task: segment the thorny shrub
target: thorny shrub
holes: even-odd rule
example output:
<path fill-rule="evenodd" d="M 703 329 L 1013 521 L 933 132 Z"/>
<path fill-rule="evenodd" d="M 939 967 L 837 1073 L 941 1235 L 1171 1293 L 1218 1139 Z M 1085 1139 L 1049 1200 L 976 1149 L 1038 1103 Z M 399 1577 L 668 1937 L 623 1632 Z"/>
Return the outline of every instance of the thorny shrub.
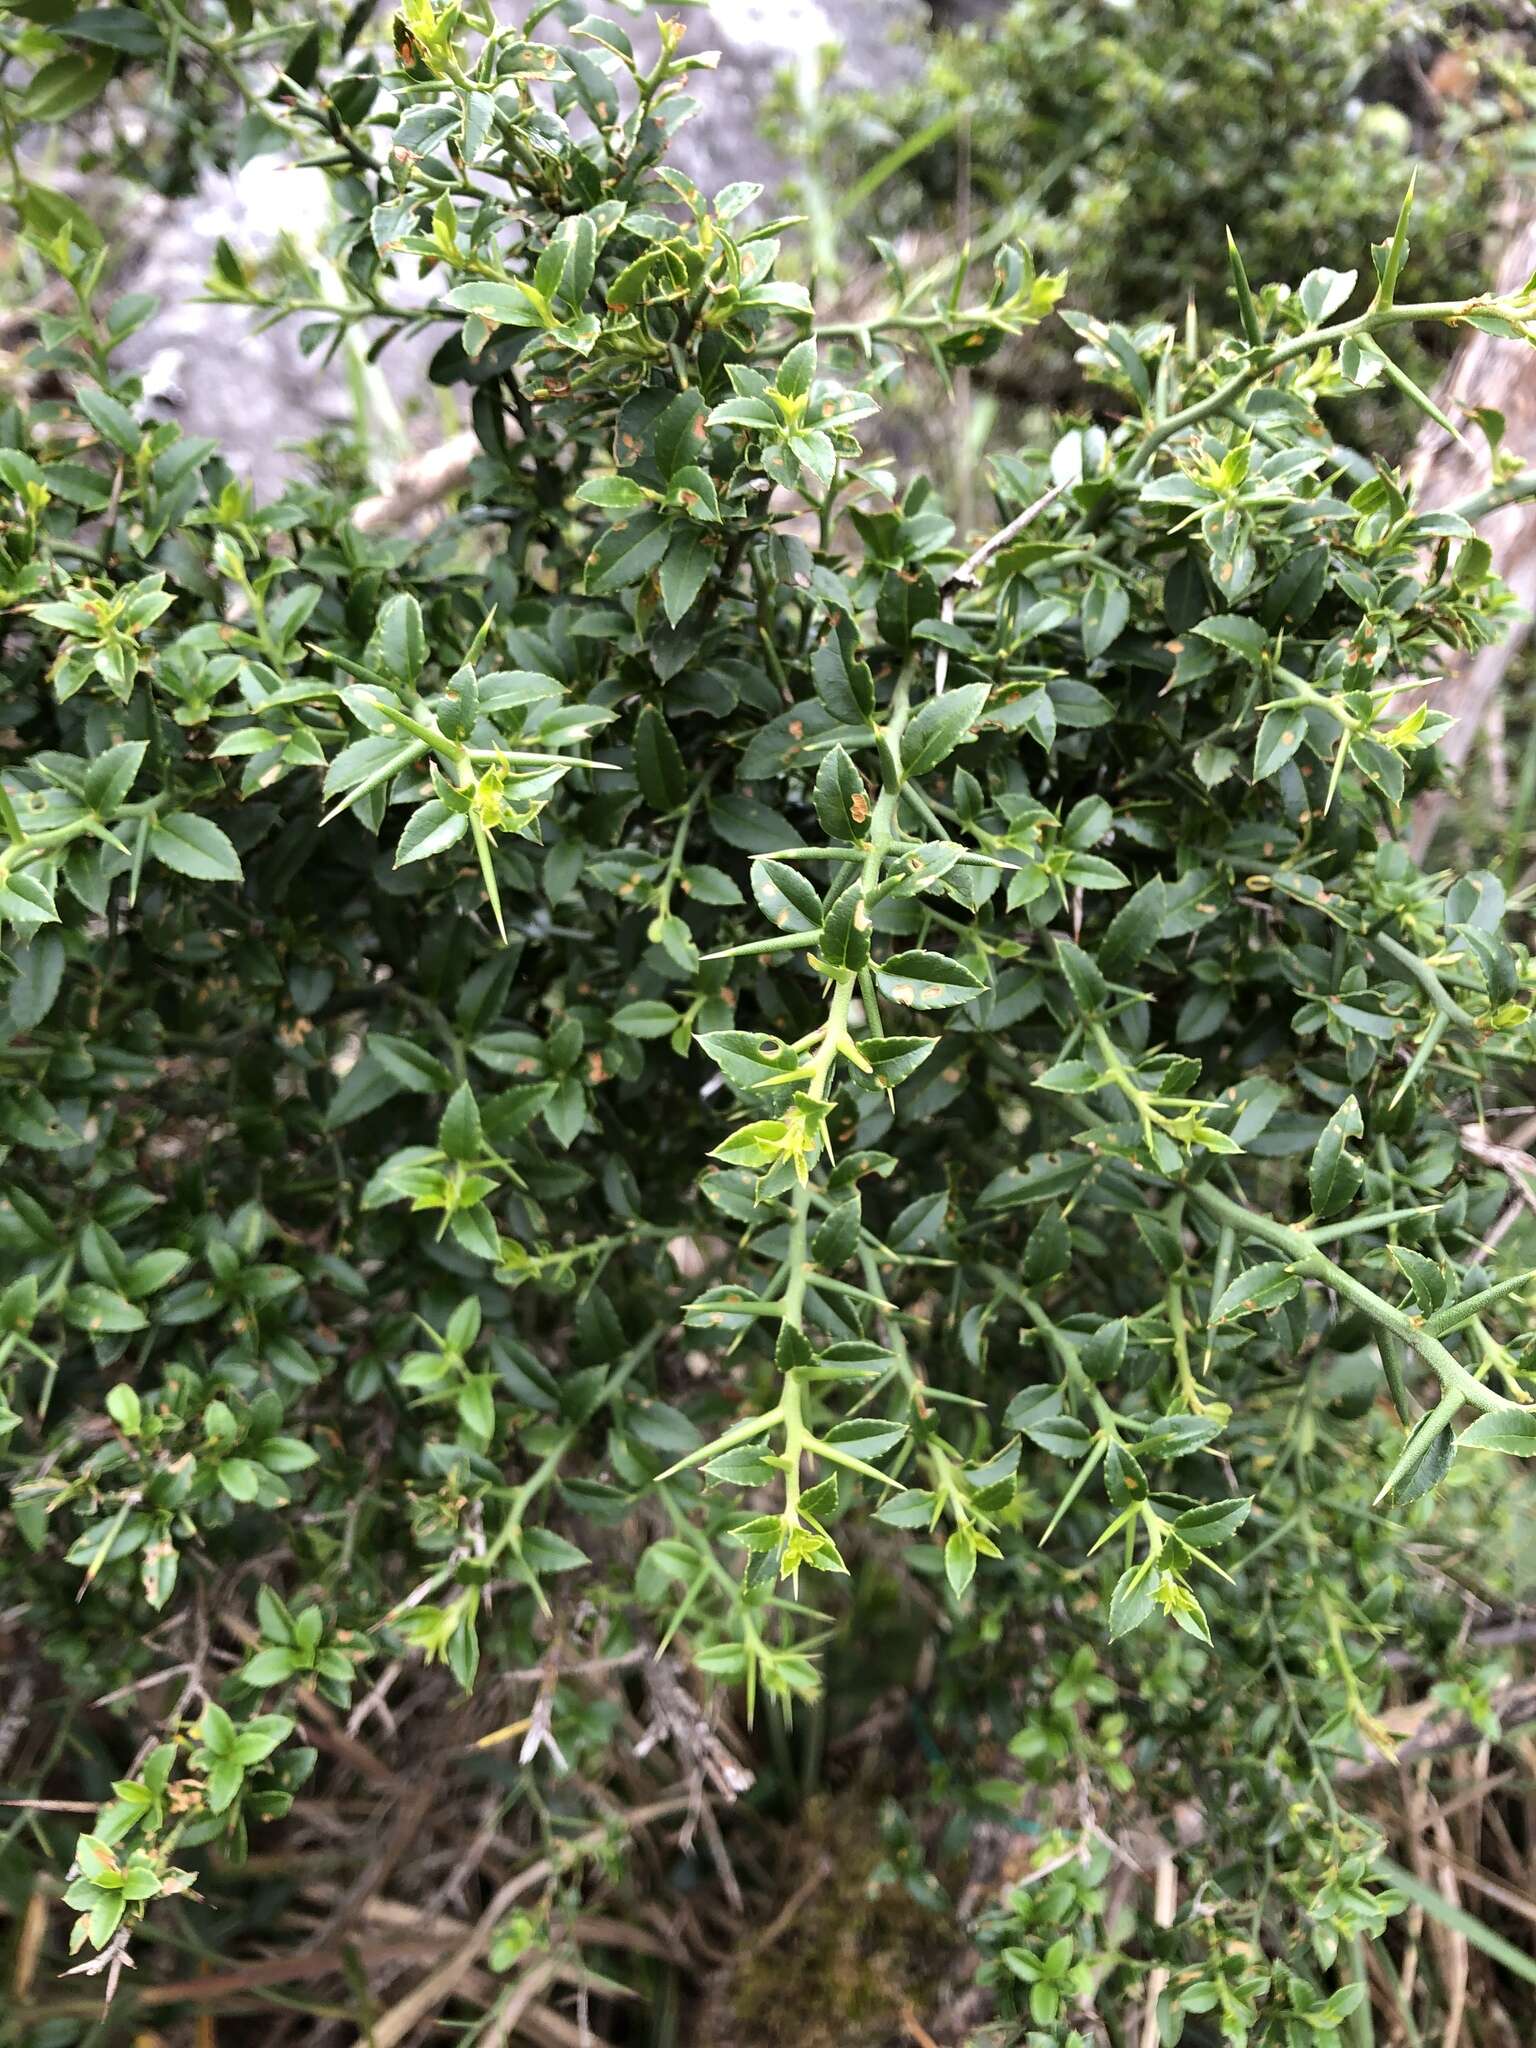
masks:
<path fill-rule="evenodd" d="M 306 1698 L 345 1704 L 385 1660 L 443 1660 L 463 1686 L 539 1655 L 547 1624 L 609 1656 L 664 1643 L 747 1712 L 810 1711 L 855 1629 L 936 1633 L 945 1674 L 948 1796 L 1008 1806 L 1030 1782 L 1157 1821 L 1198 1803 L 1174 1925 L 1127 1940 L 1103 1918 L 1104 1859 L 1045 1854 L 1055 1875 L 991 1903 L 975 1933 L 1008 2040 L 1161 1998 L 1164 2040 L 1314 2044 L 1365 1996 L 1358 1951 L 1400 1904 L 1331 1775 L 1377 1740 L 1384 1641 L 1436 1641 L 1435 1571 L 1495 1536 L 1536 1431 L 1524 1322 L 1531 1278 L 1483 1255 L 1506 1185 L 1460 1132 L 1528 1092 L 1532 967 L 1493 875 L 1422 872 L 1399 836 L 1444 721 L 1420 691 L 1452 650 L 1488 641 L 1506 603 L 1472 519 L 1520 480 L 1459 511 L 1420 514 L 1385 467 L 1356 484 L 1317 407 L 1401 373 L 1396 341 L 1435 322 L 1529 337 L 1536 296 L 1411 302 L 1407 207 L 1367 268 L 1253 290 L 1233 258 L 1241 331 L 1193 355 L 1178 332 L 1072 323 L 1107 391 L 1101 422 L 994 459 L 994 530 L 962 537 L 923 478 L 899 479 L 859 441 L 906 349 L 969 364 L 1051 313 L 1062 287 L 1014 247 L 919 298 L 892 266 L 887 300 L 855 324 L 820 323 L 748 185 L 707 198 L 664 162 L 697 69 L 673 23 L 643 59 L 617 24 L 542 6 L 520 27 L 408 0 L 388 50 L 326 44 L 336 75 L 278 86 L 285 121 L 333 177 L 337 290 L 221 252 L 213 289 L 233 307 L 296 308 L 311 347 L 432 328 L 434 380 L 465 392 L 481 451 L 456 509 L 422 541 L 362 532 L 319 484 L 258 505 L 212 446 L 154 415 L 112 351 L 153 309 L 102 288 L 107 252 L 73 204 L 19 190 L 30 255 L 69 295 L 37 320 L 29 405 L 3 414 L 5 1189 L 0 1208 L 6 1602 L 70 1714 L 110 1694 L 116 1782 L 71 1851 L 39 1826 L 86 1949 L 114 1976 L 141 1924 L 288 1808 L 316 1760 L 297 1736 Z M 613 1731 L 587 1694 L 547 1689 L 521 1774 L 550 1825 Z M 896 1821 L 885 1880 L 943 1900 Z M 236 10 L 212 41 L 235 67 L 266 50 Z"/>

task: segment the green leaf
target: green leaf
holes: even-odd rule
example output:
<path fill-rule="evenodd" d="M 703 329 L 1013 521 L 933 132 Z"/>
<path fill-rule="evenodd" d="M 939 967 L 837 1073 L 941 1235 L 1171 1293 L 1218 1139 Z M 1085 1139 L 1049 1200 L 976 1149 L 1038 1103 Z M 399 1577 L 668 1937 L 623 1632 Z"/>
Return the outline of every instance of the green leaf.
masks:
<path fill-rule="evenodd" d="M 78 1283 L 66 1296 L 63 1311 L 66 1320 L 75 1327 L 93 1335 L 120 1334 L 147 1328 L 148 1319 L 140 1309 L 113 1289 L 95 1282 Z"/>
<path fill-rule="evenodd" d="M 402 831 L 397 845 L 393 864 L 397 868 L 432 857 L 451 848 L 464 838 L 469 828 L 468 811 L 450 809 L 448 805 L 434 798 L 419 806 L 411 815 Z"/>
<path fill-rule="evenodd" d="M 634 745 L 635 768 L 642 795 L 653 810 L 664 815 L 679 809 L 685 801 L 688 793 L 688 777 L 681 753 L 662 713 L 653 705 L 645 705 L 636 721 Z"/>
<path fill-rule="evenodd" d="M 1264 717 L 1255 746 L 1253 774 L 1257 781 L 1276 775 L 1294 756 L 1307 736 L 1306 720 L 1300 707 L 1287 707 L 1272 710 Z"/>
<path fill-rule="evenodd" d="M 905 1528 L 927 1527 L 933 1518 L 936 1497 L 930 1492 L 919 1490 L 907 1490 L 895 1494 L 883 1502 L 876 1512 L 876 1519 L 892 1527 Z"/>
<path fill-rule="evenodd" d="M 1364 1176 L 1364 1165 L 1348 1149 L 1348 1140 L 1360 1138 L 1364 1128 L 1360 1110 L 1354 1095 L 1349 1095 L 1326 1124 L 1314 1151 L 1309 1172 L 1309 1187 L 1312 1213 L 1319 1218 L 1327 1218 L 1348 1206 L 1360 1189 Z"/>
<path fill-rule="evenodd" d="M 296 1652 L 286 1647 L 270 1647 L 258 1651 L 241 1667 L 239 1675 L 242 1681 L 253 1688 L 263 1690 L 270 1686 L 284 1683 L 298 1671 L 303 1669 L 303 1661 Z"/>
<path fill-rule="evenodd" d="M 142 1425 L 142 1411 L 139 1397 L 134 1388 L 125 1382 L 119 1382 L 109 1389 L 105 1398 L 105 1406 L 108 1414 L 126 1436 L 139 1435 Z"/>
<path fill-rule="evenodd" d="M 131 7 L 110 5 L 71 13 L 67 22 L 67 32 L 71 39 L 81 39 L 142 58 L 152 58 L 158 55 L 163 46 L 159 22 Z"/>
<path fill-rule="evenodd" d="M 482 1376 L 474 1376 L 461 1383 L 456 1394 L 456 1412 L 473 1437 L 481 1443 L 489 1443 L 495 1429 L 495 1404 L 489 1380 Z"/>
<path fill-rule="evenodd" d="M 652 511 L 641 511 L 608 527 L 587 556 L 584 587 L 589 595 L 610 595 L 634 585 L 657 568 L 670 546 L 675 529 Z"/>
<path fill-rule="evenodd" d="M 764 1085 L 783 1081 L 799 1072 L 802 1062 L 778 1040 L 761 1033 L 726 1031 L 702 1034 L 696 1039 L 700 1047 L 720 1068 L 732 1085 L 748 1093 Z"/>
<path fill-rule="evenodd" d="M 874 1080 L 883 1088 L 892 1089 L 911 1076 L 938 1048 L 941 1042 L 937 1037 L 866 1037 L 858 1042 L 858 1052 L 872 1070 Z"/>
<path fill-rule="evenodd" d="M 593 505 L 606 510 L 624 512 L 639 510 L 651 502 L 650 494 L 632 479 L 617 475 L 590 477 L 575 492 L 577 502 Z"/>
<path fill-rule="evenodd" d="M 1177 1516 L 1173 1525 L 1175 1533 L 1189 1548 L 1203 1550 L 1219 1546 L 1229 1540 L 1247 1519 L 1252 1507 L 1251 1498 L 1233 1498 L 1189 1509 Z"/>
<path fill-rule="evenodd" d="M 712 1149 L 711 1156 L 729 1164 L 759 1168 L 770 1165 L 780 1156 L 786 1135 L 786 1125 L 780 1119 L 760 1119 L 739 1128 Z"/>
<path fill-rule="evenodd" d="M 1130 887 L 1129 880 L 1115 864 L 1099 856 L 1085 853 L 1072 853 L 1061 870 L 1060 879 L 1067 887 L 1088 890 L 1117 890 Z"/>
<path fill-rule="evenodd" d="M 52 122 L 65 120 L 92 103 L 103 91 L 113 75 L 113 60 L 106 51 L 60 55 L 41 65 L 16 97 L 16 111 L 23 121 Z"/>
<path fill-rule="evenodd" d="M 692 517 L 704 523 L 719 522 L 721 512 L 715 482 L 708 472 L 695 464 L 683 464 L 669 478 L 669 496 L 671 502 L 681 506 Z"/>
<path fill-rule="evenodd" d="M 386 602 L 380 614 L 370 645 L 371 651 L 389 673 L 406 685 L 413 685 L 420 676 L 427 660 L 427 643 L 420 605 L 415 596 L 409 593 L 398 593 Z"/>
<path fill-rule="evenodd" d="M 944 1565 L 946 1577 L 952 1592 L 957 1598 L 963 1595 L 970 1585 L 975 1575 L 977 1551 L 970 1529 L 963 1524 L 951 1532 L 944 1547 Z"/>
<path fill-rule="evenodd" d="M 1116 581 L 1101 576 L 1093 578 L 1083 603 L 1082 620 L 1083 655 L 1091 662 L 1104 655 L 1124 631 L 1130 616 L 1130 602 L 1126 590 Z"/>
<path fill-rule="evenodd" d="M 1407 1246 L 1393 1245 L 1391 1249 L 1392 1259 L 1409 1280 L 1418 1310 L 1426 1317 L 1432 1317 L 1447 1304 L 1454 1281 L 1454 1274 L 1431 1259 Z"/>
<path fill-rule="evenodd" d="M 111 817 L 126 798 L 142 764 L 147 748 L 146 741 L 127 741 L 107 748 L 92 761 L 86 773 L 83 791 L 86 801 L 99 816 Z"/>
<path fill-rule="evenodd" d="M 1232 749 L 1206 741 L 1196 748 L 1192 762 L 1197 777 L 1205 788 L 1213 788 L 1230 778 L 1238 764 L 1238 756 Z"/>
<path fill-rule="evenodd" d="M 149 851 L 160 864 L 190 878 L 207 881 L 242 881 L 243 873 L 236 850 L 224 831 L 210 820 L 193 813 L 178 811 L 153 819 L 149 834 Z"/>
<path fill-rule="evenodd" d="M 829 837 L 858 843 L 866 839 L 872 812 L 872 805 L 862 777 L 847 751 L 838 743 L 827 752 L 817 773 L 813 794 L 814 805 L 820 824 Z"/>
<path fill-rule="evenodd" d="M 1099 945 L 1098 958 L 1105 973 L 1118 978 L 1145 959 L 1161 936 L 1167 916 L 1167 889 L 1162 877 L 1153 877 L 1132 895 L 1111 920 Z"/>
<path fill-rule="evenodd" d="M 437 1139 L 438 1147 L 455 1161 L 468 1162 L 478 1159 L 484 1148 L 480 1111 L 469 1083 L 461 1083 L 450 1098 L 439 1124 Z"/>
<path fill-rule="evenodd" d="M 959 1006 L 973 999 L 986 985 L 982 977 L 969 967 L 949 957 L 917 949 L 892 956 L 876 968 L 876 981 L 881 993 L 906 1008 L 917 1011 L 929 1011 Z"/>
<path fill-rule="evenodd" d="M 803 399 L 809 391 L 815 373 L 818 345 L 812 336 L 800 342 L 788 350 L 781 361 L 775 381 L 775 388 L 787 397 Z"/>
<path fill-rule="evenodd" d="M 661 566 L 660 581 L 664 610 L 669 624 L 676 626 L 688 613 L 707 579 L 715 560 L 714 549 L 705 533 L 693 525 L 676 528 Z"/>
<path fill-rule="evenodd" d="M 1071 1259 L 1071 1243 L 1069 1227 L 1059 1209 L 1050 1204 L 1042 1212 L 1031 1231 L 1021 1264 L 1023 1276 L 1030 1287 L 1038 1289 L 1069 1270 Z"/>
<path fill-rule="evenodd" d="M 8 1002 L 11 1022 L 19 1032 L 31 1031 L 48 1016 L 60 992 L 66 960 L 64 942 L 57 931 L 37 931 L 27 943 L 16 948 L 13 955 L 15 977 L 10 986 Z"/>
<path fill-rule="evenodd" d="M 1303 278 L 1298 295 L 1310 326 L 1322 326 L 1347 303 L 1357 285 L 1358 273 L 1355 269 L 1340 273 L 1326 268 L 1317 268 Z"/>
<path fill-rule="evenodd" d="M 1482 1414 L 1457 1437 L 1458 1448 L 1488 1449 L 1520 1457 L 1536 1456 L 1536 1414 L 1528 1410 L 1505 1410 Z"/>
<path fill-rule="evenodd" d="M 983 683 L 963 687 L 926 702 L 913 716 L 902 735 L 901 753 L 904 775 L 909 779 L 926 775 L 941 764 L 959 745 L 985 707 L 990 688 Z"/>
<path fill-rule="evenodd" d="M 1108 1625 L 1110 1639 L 1115 1640 L 1143 1625 L 1152 1615 L 1154 1608 L 1154 1574 L 1149 1561 L 1123 1571 L 1111 1596 Z"/>
<path fill-rule="evenodd" d="M 510 279 L 505 281 L 476 280 L 453 288 L 445 296 L 445 303 L 457 310 L 473 315 L 491 325 L 542 328 L 553 324 L 552 308 L 535 287 L 520 280 Z"/>
<path fill-rule="evenodd" d="M 523 1560 L 536 1574 L 564 1572 L 577 1569 L 591 1562 L 586 1553 L 557 1533 L 544 1527 L 529 1527 L 524 1530 L 520 1547 Z"/>
<path fill-rule="evenodd" d="M 936 584 L 927 571 L 912 569 L 890 569 L 881 580 L 876 606 L 876 621 L 881 634 L 896 650 L 904 652 L 912 646 L 917 626 L 940 615 L 941 602 Z"/>
<path fill-rule="evenodd" d="M 206 1794 L 209 1810 L 215 1814 L 224 1812 L 231 1805 L 241 1789 L 244 1779 L 244 1768 L 238 1759 L 221 1757 L 210 1767 L 206 1782 Z"/>
<path fill-rule="evenodd" d="M 1057 962 L 1067 982 L 1074 1001 L 1085 1014 L 1095 1013 L 1103 1008 L 1108 998 L 1107 984 L 1096 962 L 1080 947 L 1070 940 L 1058 939 L 1055 947 Z"/>
<path fill-rule="evenodd" d="M 126 406 L 96 386 L 84 385 L 77 391 L 77 400 L 83 413 L 100 434 L 121 452 L 128 455 L 136 454 L 143 436 L 141 430 Z"/>
<path fill-rule="evenodd" d="M 254 1501 L 260 1489 L 260 1473 L 253 1462 L 243 1456 L 227 1456 L 218 1463 L 217 1472 L 219 1485 L 232 1499 L 242 1504 Z"/>
<path fill-rule="evenodd" d="M 367 1050 L 400 1086 L 419 1093 L 446 1093 L 454 1086 L 451 1075 L 446 1066 L 414 1041 L 376 1030 L 368 1035 Z"/>
<path fill-rule="evenodd" d="M 655 1000 L 639 1000 L 622 1006 L 612 1014 L 611 1027 L 624 1036 L 644 1041 L 670 1035 L 680 1022 L 679 1014 L 666 1003 Z"/>
<path fill-rule="evenodd" d="M 1266 1261 L 1247 1268 L 1232 1279 L 1212 1303 L 1209 1320 L 1215 1324 L 1249 1313 L 1268 1313 L 1299 1293 L 1301 1283 L 1285 1261 Z"/>
<path fill-rule="evenodd" d="M 820 929 L 823 913 L 821 900 L 812 884 L 802 872 L 789 864 L 769 859 L 759 859 L 752 863 L 751 882 L 754 896 L 765 917 L 781 932 L 812 932 Z"/>
<path fill-rule="evenodd" d="M 1258 664 L 1269 646 L 1269 636 L 1261 622 L 1252 618 L 1233 614 L 1212 617 L 1202 621 L 1193 629 L 1201 638 L 1239 655 L 1248 662 Z"/>

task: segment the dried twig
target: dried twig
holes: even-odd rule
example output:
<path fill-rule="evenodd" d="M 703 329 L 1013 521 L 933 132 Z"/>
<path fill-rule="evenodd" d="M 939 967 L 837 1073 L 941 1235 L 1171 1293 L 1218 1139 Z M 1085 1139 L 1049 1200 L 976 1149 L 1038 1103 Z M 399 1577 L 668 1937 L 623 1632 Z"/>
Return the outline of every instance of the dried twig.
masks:
<path fill-rule="evenodd" d="M 910 2007 L 904 2007 L 901 2016 L 901 2022 L 904 2033 L 916 2048 L 939 2048 L 939 2044 L 918 2019 Z"/>
<path fill-rule="evenodd" d="M 1490 1256 L 1525 1208 L 1536 1214 L 1536 1162 L 1525 1148 L 1536 1132 L 1536 1118 L 1526 1118 L 1503 1143 L 1492 1140 L 1485 1127 L 1476 1123 L 1462 1126 L 1459 1134 L 1462 1148 L 1481 1161 L 1503 1172 L 1514 1192 L 1514 1199 L 1492 1226 L 1483 1245 L 1483 1256 Z"/>
<path fill-rule="evenodd" d="M 941 604 L 941 617 L 945 624 L 953 624 L 957 587 L 974 583 L 979 571 L 992 556 L 999 551 L 1029 525 L 1070 486 L 1064 480 L 1039 497 L 980 545 L 946 578 Z M 935 664 L 935 694 L 942 694 L 946 685 L 949 660 L 949 648 L 941 646 Z"/>
<path fill-rule="evenodd" d="M 1177 1868 L 1172 1853 L 1160 1855 L 1155 1866 L 1153 1897 L 1153 1922 L 1159 1928 L 1172 1927 L 1177 1900 Z M 1139 2048 L 1158 2048 L 1159 2035 L 1158 2004 L 1169 1982 L 1170 1972 L 1165 1966 L 1158 1966 L 1149 1974 Z"/>
<path fill-rule="evenodd" d="M 1484 1731 L 1464 1715 L 1437 1709 L 1437 1703 L 1427 1700 L 1383 1717 L 1394 1737 L 1403 1730 L 1392 1757 L 1373 1747 L 1363 1759 L 1342 1761 L 1333 1775 L 1342 1782 L 1370 1777 L 1395 1764 L 1407 1764 L 1470 1746 L 1487 1738 Z M 1493 1692 L 1491 1703 L 1504 1734 L 1536 1721 L 1536 1680 L 1510 1681 Z"/>
<path fill-rule="evenodd" d="M 398 468 L 385 491 L 360 501 L 352 513 L 352 522 L 360 532 L 370 533 L 400 528 L 466 482 L 473 458 L 482 451 L 474 432 L 465 431 Z"/>
<path fill-rule="evenodd" d="M 695 1766 L 724 1800 L 733 1801 L 752 1787 L 756 1775 L 729 1750 L 682 1681 L 674 1661 L 663 1657 L 648 1666 L 647 1678 L 657 1722 L 636 1747 L 635 1754 L 643 1757 L 664 1732 L 671 1740 L 681 1760 Z"/>
<path fill-rule="evenodd" d="M 500 1886 L 462 1941 L 424 1980 L 372 2025 L 355 2043 L 353 2048 L 395 2048 L 452 1996 L 464 1973 L 478 1963 L 501 1922 L 517 1899 L 555 1875 L 555 1858 L 548 1856 L 537 1859 Z M 686 1792 L 674 1793 L 624 1815 L 625 1824 L 632 1830 L 687 1809 L 691 1796 Z M 607 1827 L 595 1829 L 564 1848 L 561 1860 L 579 1855 L 584 1847 L 595 1849 L 608 1837 Z"/>
<path fill-rule="evenodd" d="M 1451 663 L 1432 700 L 1456 719 L 1440 748 L 1453 770 L 1465 765 L 1506 676 L 1528 640 L 1536 597 L 1536 515 L 1529 504 L 1509 503 L 1480 520 L 1480 530 L 1491 545 L 1497 570 L 1510 584 L 1523 611 L 1498 642 Z M 1525 346 L 1471 330 L 1435 396 L 1450 417 L 1474 406 L 1492 407 L 1506 415 L 1508 446 L 1527 453 L 1536 435 L 1536 383 Z M 1480 493 L 1491 482 L 1491 458 L 1474 438 L 1454 443 L 1440 427 L 1425 426 L 1411 465 L 1417 506 L 1425 510 L 1447 508 Z M 1518 288 L 1536 268 L 1536 218 L 1528 189 L 1513 189 L 1505 209 L 1510 235 L 1499 268 L 1499 289 Z M 1411 840 L 1416 859 L 1425 854 L 1449 799 L 1443 791 L 1421 798 L 1415 809 Z"/>
<path fill-rule="evenodd" d="M 743 1962 L 771 1947 L 792 1925 L 810 1899 L 834 1872 L 836 1865 L 832 1855 L 823 1853 L 807 1876 L 796 1888 L 779 1912 L 742 1947 L 740 1954 Z"/>

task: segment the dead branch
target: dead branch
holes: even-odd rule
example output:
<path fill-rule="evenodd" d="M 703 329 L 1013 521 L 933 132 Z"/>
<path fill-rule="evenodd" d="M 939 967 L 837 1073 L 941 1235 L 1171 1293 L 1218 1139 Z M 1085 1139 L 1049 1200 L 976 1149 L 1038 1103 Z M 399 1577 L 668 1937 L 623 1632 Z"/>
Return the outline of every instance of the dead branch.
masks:
<path fill-rule="evenodd" d="M 1363 1759 L 1343 1761 L 1333 1775 L 1341 1781 L 1358 1781 L 1399 1765 L 1405 1765 L 1487 1741 L 1486 1732 L 1464 1715 L 1437 1709 L 1435 1701 L 1428 1699 L 1388 1712 L 1381 1717 L 1395 1741 L 1394 1755 L 1373 1747 Z M 1509 1681 L 1494 1691 L 1491 1704 L 1504 1736 L 1536 1720 L 1536 1680 Z"/>
<path fill-rule="evenodd" d="M 481 450 L 474 432 L 465 431 L 399 467 L 384 491 L 359 502 L 352 515 L 352 523 L 363 534 L 402 528 L 465 482 L 473 459 Z"/>
<path fill-rule="evenodd" d="M 1479 529 L 1492 548 L 1495 565 L 1528 616 L 1513 623 L 1502 641 L 1452 662 L 1433 694 L 1436 705 L 1457 720 L 1439 745 L 1450 769 L 1461 770 L 1486 723 L 1505 677 L 1529 640 L 1536 603 L 1536 513 L 1528 503 L 1511 503 L 1487 515 Z M 1505 444 L 1512 452 L 1536 458 L 1536 386 L 1526 345 L 1470 330 L 1436 395 L 1442 410 L 1455 420 L 1474 407 L 1490 407 L 1504 414 L 1506 424 Z M 1456 443 L 1439 426 L 1425 425 L 1409 465 L 1417 505 L 1424 510 L 1444 509 L 1476 496 L 1493 482 L 1490 453 L 1478 434 Z M 1514 291 L 1536 271 L 1536 206 L 1529 188 L 1516 188 L 1507 201 L 1503 216 L 1509 235 L 1499 265 L 1498 290 Z M 1448 801 L 1446 792 L 1434 792 L 1418 802 L 1410 838 L 1416 857 L 1423 858 Z"/>

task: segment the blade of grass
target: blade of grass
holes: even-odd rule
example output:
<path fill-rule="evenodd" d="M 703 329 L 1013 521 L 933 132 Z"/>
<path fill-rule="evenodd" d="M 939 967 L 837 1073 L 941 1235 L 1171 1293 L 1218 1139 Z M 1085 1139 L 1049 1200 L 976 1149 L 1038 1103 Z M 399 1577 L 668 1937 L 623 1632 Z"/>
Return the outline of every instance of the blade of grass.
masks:
<path fill-rule="evenodd" d="M 837 207 L 835 217 L 842 221 L 854 212 L 909 162 L 952 131 L 960 117 L 960 109 L 956 107 L 942 114 L 920 131 L 894 147 L 878 160 L 846 193 Z"/>
<path fill-rule="evenodd" d="M 1488 1957 L 1526 1982 L 1536 1985 L 1536 1960 L 1462 1908 L 1451 1903 L 1437 1890 L 1425 1884 L 1397 1864 L 1385 1859 L 1377 1868 L 1394 1888 L 1447 1928 L 1459 1934 Z"/>

